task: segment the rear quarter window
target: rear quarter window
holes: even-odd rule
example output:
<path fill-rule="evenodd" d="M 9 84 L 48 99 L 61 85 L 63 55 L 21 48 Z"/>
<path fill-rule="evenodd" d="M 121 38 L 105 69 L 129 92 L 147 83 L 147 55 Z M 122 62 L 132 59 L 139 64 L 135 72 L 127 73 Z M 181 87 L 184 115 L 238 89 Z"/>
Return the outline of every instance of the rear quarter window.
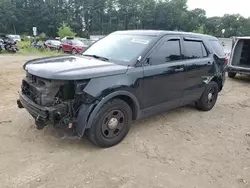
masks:
<path fill-rule="evenodd" d="M 217 56 L 222 57 L 220 56 L 225 56 L 225 54 L 224 50 L 222 46 L 218 40 L 211 40 L 210 43 L 213 49 L 213 50 Z"/>

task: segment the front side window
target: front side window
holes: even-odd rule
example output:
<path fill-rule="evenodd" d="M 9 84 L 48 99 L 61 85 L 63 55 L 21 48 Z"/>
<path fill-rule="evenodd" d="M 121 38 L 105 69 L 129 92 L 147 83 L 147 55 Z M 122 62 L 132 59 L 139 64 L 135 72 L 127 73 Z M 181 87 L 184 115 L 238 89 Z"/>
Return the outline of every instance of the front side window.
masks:
<path fill-rule="evenodd" d="M 181 53 L 180 44 L 180 40 L 171 40 L 164 42 L 153 54 L 152 58 L 152 62 L 154 65 L 163 64 L 169 62 L 171 62 L 181 60 Z"/>
<path fill-rule="evenodd" d="M 198 41 L 184 41 L 184 57 L 185 59 L 189 59 L 202 58 L 207 56 L 207 53 L 205 48 L 202 42 Z"/>
<path fill-rule="evenodd" d="M 103 57 L 121 62 L 123 64 L 129 64 L 130 61 L 134 59 L 139 57 L 144 50 L 148 47 L 155 37 L 154 36 L 138 35 L 116 34 L 112 34 L 94 43 L 91 47 L 84 51 L 83 51 L 82 55 L 94 55 Z"/>
<path fill-rule="evenodd" d="M 66 40 L 66 43 L 72 45 L 72 40 Z"/>

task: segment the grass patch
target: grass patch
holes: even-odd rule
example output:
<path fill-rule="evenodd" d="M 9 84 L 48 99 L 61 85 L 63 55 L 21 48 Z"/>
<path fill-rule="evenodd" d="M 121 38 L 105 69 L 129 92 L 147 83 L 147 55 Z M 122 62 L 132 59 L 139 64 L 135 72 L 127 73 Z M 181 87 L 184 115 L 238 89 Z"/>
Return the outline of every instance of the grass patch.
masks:
<path fill-rule="evenodd" d="M 17 44 L 20 50 L 16 53 L 19 54 L 39 54 L 43 55 L 54 56 L 62 54 L 63 53 L 61 53 L 57 51 L 52 51 L 44 48 L 42 49 L 38 49 L 34 47 L 32 47 L 30 46 L 30 42 L 28 41 L 19 41 L 21 42 L 17 42 L 19 43 Z"/>
<path fill-rule="evenodd" d="M 39 54 L 43 55 L 54 56 L 63 54 L 64 53 L 60 53 L 56 51 L 43 50 L 39 50 L 35 48 L 26 48 L 24 49 L 20 49 L 16 54 L 26 55 L 31 54 Z"/>
<path fill-rule="evenodd" d="M 30 42 L 28 41 L 21 41 L 17 43 L 17 47 L 18 46 L 20 50 L 15 53 L 15 54 L 26 55 L 36 55 L 51 56 L 55 56 L 63 54 L 62 52 L 47 50 L 49 49 L 38 49 L 34 47 L 32 47 L 30 46 Z M 0 53 L 5 54 L 14 54 L 9 52 L 8 52 L 5 50 L 4 50 Z"/>

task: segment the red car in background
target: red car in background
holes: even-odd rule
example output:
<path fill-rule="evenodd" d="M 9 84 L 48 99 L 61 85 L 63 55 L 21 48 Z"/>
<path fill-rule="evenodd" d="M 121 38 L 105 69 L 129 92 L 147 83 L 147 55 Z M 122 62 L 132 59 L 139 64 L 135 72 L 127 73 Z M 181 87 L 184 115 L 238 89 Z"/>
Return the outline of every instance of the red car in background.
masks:
<path fill-rule="evenodd" d="M 82 42 L 80 40 L 72 39 L 64 39 L 61 41 L 60 50 L 60 51 L 64 52 L 68 52 L 72 54 L 76 54 L 80 52 L 85 48 L 88 46 L 86 45 Z"/>

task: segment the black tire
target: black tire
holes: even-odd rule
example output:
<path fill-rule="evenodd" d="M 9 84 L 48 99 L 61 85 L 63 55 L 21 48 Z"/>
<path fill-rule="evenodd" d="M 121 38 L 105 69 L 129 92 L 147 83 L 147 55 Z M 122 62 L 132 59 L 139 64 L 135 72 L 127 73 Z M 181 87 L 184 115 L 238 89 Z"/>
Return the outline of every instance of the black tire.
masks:
<path fill-rule="evenodd" d="M 77 54 L 77 50 L 75 49 L 73 49 L 71 53 L 72 54 L 74 55 Z"/>
<path fill-rule="evenodd" d="M 58 50 L 59 53 L 64 53 L 64 51 L 62 47 L 61 46 Z"/>
<path fill-rule="evenodd" d="M 228 72 L 228 77 L 231 78 L 235 78 L 236 74 L 237 73 L 232 72 Z"/>
<path fill-rule="evenodd" d="M 97 113 L 97 114 L 92 124 L 90 129 L 87 130 L 87 135 L 88 139 L 98 146 L 104 148 L 112 147 L 112 146 L 116 145 L 122 141 L 126 136 L 128 133 L 131 126 L 132 120 L 132 112 L 130 107 L 127 103 L 122 100 L 118 99 L 113 99 L 102 106 Z M 110 129 L 110 125 L 111 119 L 116 119 L 117 121 L 116 120 L 117 125 L 111 128 Z"/>
<path fill-rule="evenodd" d="M 211 110 L 214 106 L 217 100 L 219 90 L 218 85 L 216 82 L 212 81 L 210 83 L 206 85 L 205 91 L 203 93 L 201 97 L 195 104 L 196 108 L 203 111 L 207 111 Z"/>

